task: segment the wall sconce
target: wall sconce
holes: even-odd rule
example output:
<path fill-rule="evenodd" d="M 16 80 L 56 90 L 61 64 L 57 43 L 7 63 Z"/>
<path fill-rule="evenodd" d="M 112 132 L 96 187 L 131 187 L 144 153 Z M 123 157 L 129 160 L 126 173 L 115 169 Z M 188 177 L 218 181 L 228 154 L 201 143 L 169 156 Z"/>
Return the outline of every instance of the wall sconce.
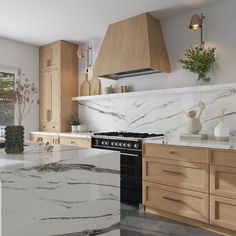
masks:
<path fill-rule="evenodd" d="M 205 17 L 202 12 L 200 16 L 198 14 L 194 14 L 191 19 L 189 29 L 195 30 L 200 29 L 201 31 L 201 41 L 200 46 L 202 47 L 204 46 L 203 35 L 203 21 L 205 18 Z"/>
<path fill-rule="evenodd" d="M 88 46 L 88 48 L 86 49 L 79 47 L 77 51 L 77 54 L 76 54 L 78 58 L 85 58 L 85 54 L 86 54 L 87 64 L 87 73 L 89 69 L 90 66 L 91 68 L 92 62 L 91 60 L 90 60 L 92 56 L 91 53 L 92 47 Z"/>

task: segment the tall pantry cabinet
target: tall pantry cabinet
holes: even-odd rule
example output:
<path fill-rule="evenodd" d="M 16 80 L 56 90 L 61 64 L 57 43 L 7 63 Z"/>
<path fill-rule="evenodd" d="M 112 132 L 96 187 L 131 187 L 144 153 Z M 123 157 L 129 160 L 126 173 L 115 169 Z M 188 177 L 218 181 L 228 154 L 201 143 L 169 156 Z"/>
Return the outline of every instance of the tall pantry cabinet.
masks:
<path fill-rule="evenodd" d="M 70 129 L 68 122 L 69 117 L 73 114 L 78 114 L 78 105 L 72 102 L 72 97 L 77 96 L 78 92 L 78 59 L 76 55 L 78 47 L 78 45 L 63 41 L 59 41 L 40 47 L 40 131 L 49 131 L 60 132 L 69 131 Z"/>

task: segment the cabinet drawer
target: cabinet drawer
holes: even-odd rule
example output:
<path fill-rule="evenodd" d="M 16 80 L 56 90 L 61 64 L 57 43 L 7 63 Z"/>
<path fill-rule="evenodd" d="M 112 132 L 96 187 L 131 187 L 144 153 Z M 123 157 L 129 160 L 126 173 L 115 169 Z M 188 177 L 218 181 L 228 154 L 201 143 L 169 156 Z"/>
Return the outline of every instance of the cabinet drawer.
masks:
<path fill-rule="evenodd" d="M 175 160 L 191 162 L 200 163 L 209 163 L 208 150 L 209 149 L 182 147 L 170 145 L 148 144 L 144 144 L 143 149 L 143 155 L 145 156 L 152 157 L 156 157 Z"/>
<path fill-rule="evenodd" d="M 231 150 L 227 151 L 223 150 L 212 150 L 211 155 L 211 163 L 217 165 L 227 166 L 232 167 L 236 167 L 236 151 Z"/>
<path fill-rule="evenodd" d="M 168 187 L 164 185 L 155 184 L 144 181 L 143 184 L 143 200 L 144 205 L 161 210 L 174 214 L 204 222 L 209 222 L 209 195 L 207 194 L 195 192 L 189 190 L 185 190 L 171 187 Z"/>
<path fill-rule="evenodd" d="M 91 139 L 89 138 L 74 138 L 64 137 L 60 137 L 60 144 L 73 146 L 77 146 L 81 147 L 90 148 L 91 146 Z"/>
<path fill-rule="evenodd" d="M 49 122 L 47 123 L 40 123 L 40 131 L 47 131 L 56 132 L 60 132 L 60 124 L 58 123 L 53 123 Z"/>
<path fill-rule="evenodd" d="M 166 160 L 155 158 L 149 158 L 145 157 L 143 160 L 143 178 L 144 180 L 156 183 L 168 185 L 175 187 L 178 187 L 202 192 L 209 193 L 209 164 L 189 163 L 179 163 L 176 161 Z"/>
<path fill-rule="evenodd" d="M 231 230 L 236 230 L 236 200 L 211 195 L 210 200 L 210 205 L 211 209 L 210 214 L 210 223 L 215 225 L 230 229 Z"/>
<path fill-rule="evenodd" d="M 210 179 L 211 187 L 210 185 L 211 194 L 213 194 L 227 197 L 234 198 L 236 199 L 236 168 L 234 168 L 219 166 L 211 165 L 210 170 Z"/>

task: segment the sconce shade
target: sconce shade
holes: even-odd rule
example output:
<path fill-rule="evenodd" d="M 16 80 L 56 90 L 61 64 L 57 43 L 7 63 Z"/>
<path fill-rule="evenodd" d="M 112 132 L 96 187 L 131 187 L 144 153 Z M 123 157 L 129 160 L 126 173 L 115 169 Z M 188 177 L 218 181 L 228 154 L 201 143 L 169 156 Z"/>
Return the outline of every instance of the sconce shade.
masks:
<path fill-rule="evenodd" d="M 190 24 L 189 29 L 193 29 L 193 30 L 202 28 L 202 19 L 198 14 L 194 14 L 191 19 L 191 20 Z"/>

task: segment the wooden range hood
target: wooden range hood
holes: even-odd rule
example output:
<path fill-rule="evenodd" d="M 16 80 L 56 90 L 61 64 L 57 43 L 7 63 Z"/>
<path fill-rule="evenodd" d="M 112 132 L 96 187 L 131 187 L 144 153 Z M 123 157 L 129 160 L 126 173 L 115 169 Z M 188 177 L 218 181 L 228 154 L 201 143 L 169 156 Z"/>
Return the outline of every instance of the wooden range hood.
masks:
<path fill-rule="evenodd" d="M 165 72 L 170 72 L 170 66 L 166 48 L 161 28 L 160 22 L 155 18 L 147 13 L 146 13 L 109 25 L 95 64 L 93 73 L 97 77 L 101 77 L 113 79 L 154 73 Z"/>

